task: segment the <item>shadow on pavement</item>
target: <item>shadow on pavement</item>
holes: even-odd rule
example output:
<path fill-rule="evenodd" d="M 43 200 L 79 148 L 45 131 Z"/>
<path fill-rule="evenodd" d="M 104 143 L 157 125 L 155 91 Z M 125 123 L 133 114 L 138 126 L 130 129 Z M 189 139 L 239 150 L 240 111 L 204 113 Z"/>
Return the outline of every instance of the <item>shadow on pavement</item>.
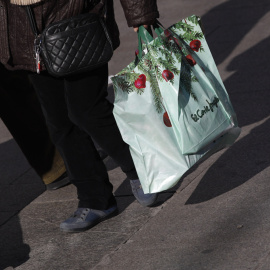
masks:
<path fill-rule="evenodd" d="M 217 65 L 223 62 L 226 58 L 257 23 L 262 17 L 268 13 L 270 9 L 270 5 L 268 0 L 263 0 L 255 2 L 254 0 L 229 0 L 220 5 L 217 6 L 202 16 L 202 21 L 206 31 L 206 38 Z"/>
<path fill-rule="evenodd" d="M 211 166 L 198 185 L 195 190 L 185 204 L 197 204 L 212 199 L 233 189 L 241 185 L 262 171 L 270 165 L 270 159 L 269 155 L 270 151 L 270 143 L 268 134 L 270 130 L 270 119 L 263 124 L 253 129 L 250 134 L 241 139 L 232 147 L 228 150 Z"/>
<path fill-rule="evenodd" d="M 1 236 L 0 247 L 0 270 L 3 270 L 9 267 L 13 267 L 14 268 L 19 266 L 24 263 L 29 259 L 30 247 L 29 245 L 24 243 L 22 233 L 19 217 L 16 215 L 7 223 L 1 226 L 0 231 Z"/>
<path fill-rule="evenodd" d="M 21 210 L 37 197 L 44 192 L 45 188 L 43 183 L 30 167 L 13 139 L 0 144 L 0 169 L 1 173 L 0 190 L 0 270 L 5 269 L 8 267 L 16 267 L 27 261 L 29 258 L 30 247 L 23 242 L 23 238 L 22 231 L 18 215 L 19 211 Z"/>
<path fill-rule="evenodd" d="M 206 201 L 218 196 L 235 188 L 241 185 L 266 168 L 270 166 L 270 143 L 269 139 L 270 125 L 270 118 L 260 125 L 252 129 L 250 133 L 238 141 L 221 156 L 210 168 L 204 176 L 186 203 L 187 204 L 194 204 Z M 269 107 L 270 94 L 269 90 L 270 82 L 268 59 L 270 59 L 270 52 L 269 50 L 270 38 L 267 38 L 252 48 L 233 59 L 229 65 L 228 70 L 236 71 L 232 76 L 225 81 L 231 100 L 237 114 L 240 127 L 252 124 L 267 118 L 270 114 L 270 105 Z"/>

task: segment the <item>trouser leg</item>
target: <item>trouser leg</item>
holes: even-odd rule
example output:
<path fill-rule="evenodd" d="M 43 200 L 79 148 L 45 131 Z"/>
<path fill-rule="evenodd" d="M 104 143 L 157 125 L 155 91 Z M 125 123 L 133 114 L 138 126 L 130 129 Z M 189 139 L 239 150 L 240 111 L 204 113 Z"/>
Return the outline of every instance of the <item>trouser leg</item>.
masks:
<path fill-rule="evenodd" d="M 82 74 L 65 79 L 65 86 L 67 90 L 67 96 L 66 96 L 70 114 L 70 118 L 96 141 L 101 148 L 120 165 L 121 169 L 125 172 L 128 178 L 134 179 L 138 178 L 131 155 L 130 156 L 129 146 L 124 142 L 120 133 L 114 117 L 112 113 L 113 105 L 106 99 L 107 93 L 108 67 L 109 66 L 106 65 L 92 72 L 88 75 Z"/>
<path fill-rule="evenodd" d="M 49 171 L 52 167 L 55 148 L 51 141 L 40 106 L 39 102 L 36 97 L 36 95 L 28 79 L 28 72 L 24 71 L 9 71 L 5 69 L 3 65 L 0 64 L 0 70 L 1 74 L 0 83 L 0 116 L 6 126 L 10 132 L 30 164 L 40 176 Z"/>
<path fill-rule="evenodd" d="M 78 89 L 75 85 L 73 89 L 66 89 L 64 83 L 64 79 L 58 79 L 46 74 L 40 75 L 31 75 L 30 77 L 39 98 L 43 111 L 52 139 L 63 158 L 71 181 L 77 188 L 79 203 L 79 207 L 87 207 L 101 210 L 106 209 L 115 203 L 115 199 L 112 195 L 112 186 L 108 178 L 106 168 L 99 156 L 90 137 L 76 125 L 72 122 L 69 116 L 71 115 L 69 105 L 66 101 L 68 95 L 68 91 L 77 91 Z M 86 97 L 80 96 L 74 102 L 80 101 L 78 99 L 82 100 Z M 89 91 L 91 91 L 91 85 L 89 85 Z"/>

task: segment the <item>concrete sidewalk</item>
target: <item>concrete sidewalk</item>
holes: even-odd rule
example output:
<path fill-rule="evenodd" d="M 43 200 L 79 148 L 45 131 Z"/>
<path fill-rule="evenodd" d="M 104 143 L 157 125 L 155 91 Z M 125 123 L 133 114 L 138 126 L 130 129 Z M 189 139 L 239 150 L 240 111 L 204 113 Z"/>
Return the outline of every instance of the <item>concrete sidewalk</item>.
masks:
<path fill-rule="evenodd" d="M 100 224 L 87 232 L 76 234 L 64 234 L 59 231 L 59 223 L 70 215 L 77 205 L 75 188 L 71 185 L 56 191 L 46 192 L 42 182 L 28 164 L 4 125 L 0 121 L 0 169 L 1 173 L 0 194 L 0 269 L 38 270 L 86 270 L 90 269 L 135 270 L 202 270 L 240 270 L 245 269 L 270 270 L 270 142 L 268 132 L 270 132 L 270 62 L 270 2 L 266 0 L 257 1 L 251 0 L 200 0 L 188 1 L 158 0 L 162 23 L 168 26 L 192 14 L 201 15 L 206 31 L 206 37 L 237 114 L 242 131 L 241 136 L 231 148 L 219 152 L 192 170 L 172 189 L 160 194 L 157 206 L 150 208 L 144 208 L 135 201 L 128 182 L 119 167 L 108 157 L 105 161 L 120 210 L 119 215 Z M 121 46 L 115 53 L 110 65 L 110 74 L 115 74 L 132 61 L 137 44 L 136 34 L 127 27 L 119 2 L 115 0 L 116 14 L 121 33 Z M 112 95 L 111 87 L 107 90 Z"/>

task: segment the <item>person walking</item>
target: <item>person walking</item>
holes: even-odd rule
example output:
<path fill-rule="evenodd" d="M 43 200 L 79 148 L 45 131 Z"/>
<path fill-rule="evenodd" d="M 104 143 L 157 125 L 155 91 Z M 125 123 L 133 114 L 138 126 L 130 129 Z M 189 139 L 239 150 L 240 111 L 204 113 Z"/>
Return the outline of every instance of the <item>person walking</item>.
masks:
<path fill-rule="evenodd" d="M 45 27 L 53 22 L 72 17 L 85 12 L 99 4 L 103 5 L 105 1 L 89 0 L 0 0 L 1 5 L 0 12 L 1 21 L 0 28 L 0 61 L 8 69 L 21 69 L 28 70 L 30 80 L 35 89 L 41 105 L 52 140 L 64 160 L 70 181 L 77 187 L 78 207 L 72 216 L 60 224 L 60 229 L 65 232 L 74 232 L 85 231 L 100 222 L 117 214 L 118 213 L 116 200 L 112 193 L 113 187 L 109 180 L 107 170 L 98 153 L 92 140 L 93 138 L 101 148 L 118 163 L 130 182 L 133 194 L 142 206 L 152 206 L 157 198 L 157 194 L 144 194 L 127 144 L 123 141 L 112 112 L 113 106 L 107 99 L 108 63 L 92 71 L 62 78 L 56 78 L 48 74 L 45 70 L 38 74 L 34 73 L 36 69 L 32 51 L 34 37 L 23 6 L 31 3 L 40 32 Z M 152 25 L 159 16 L 156 0 L 121 0 L 128 24 L 136 30 L 139 25 Z M 114 18 L 113 1 L 107 0 L 106 24 L 115 50 L 119 45 L 119 31 Z M 25 27 L 24 31 L 20 30 L 23 24 Z"/>
<path fill-rule="evenodd" d="M 63 160 L 51 140 L 42 110 L 34 89 L 28 78 L 29 72 L 24 70 L 7 70 L 0 62 L 0 117 L 4 124 L 11 134 L 30 165 L 42 180 L 47 190 L 55 190 L 64 187 L 70 183 Z M 107 155 L 95 142 L 95 145 L 102 159 L 106 159 Z"/>

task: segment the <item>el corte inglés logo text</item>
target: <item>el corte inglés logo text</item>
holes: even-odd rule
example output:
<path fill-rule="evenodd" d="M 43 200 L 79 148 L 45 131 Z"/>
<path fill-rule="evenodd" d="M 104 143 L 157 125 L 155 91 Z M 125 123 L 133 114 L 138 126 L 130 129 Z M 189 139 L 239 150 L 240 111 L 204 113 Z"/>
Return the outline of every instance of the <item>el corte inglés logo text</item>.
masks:
<path fill-rule="evenodd" d="M 204 106 L 204 108 L 202 109 L 198 109 L 195 114 L 191 114 L 191 118 L 196 122 L 199 120 L 209 112 L 213 112 L 214 110 L 212 109 L 216 106 L 218 109 L 218 105 L 219 99 L 216 97 L 215 96 L 212 102 L 209 102 L 207 99 L 206 101 L 208 105 Z"/>

